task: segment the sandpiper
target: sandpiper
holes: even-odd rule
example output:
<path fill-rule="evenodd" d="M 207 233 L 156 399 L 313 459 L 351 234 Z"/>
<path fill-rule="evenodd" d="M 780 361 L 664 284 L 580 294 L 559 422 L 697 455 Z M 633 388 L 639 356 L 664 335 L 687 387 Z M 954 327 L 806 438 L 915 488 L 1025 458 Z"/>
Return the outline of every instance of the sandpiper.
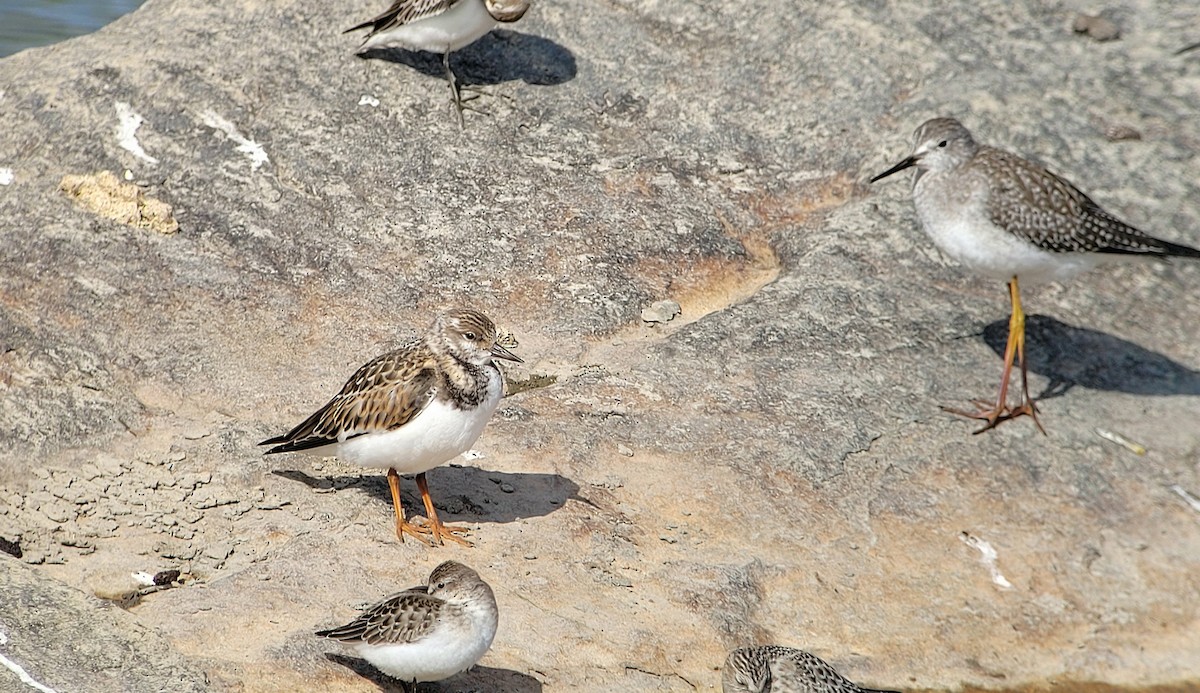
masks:
<path fill-rule="evenodd" d="M 443 64 L 461 126 L 463 125 L 463 105 L 457 81 L 449 64 L 449 55 L 479 39 L 501 23 L 512 23 L 521 19 L 531 5 L 527 0 L 396 0 L 386 11 L 372 19 L 347 29 L 344 33 L 371 28 L 357 52 L 361 54 L 372 49 L 398 48 L 443 53 Z"/>
<path fill-rule="evenodd" d="M 384 673 L 401 681 L 407 693 L 415 693 L 417 683 L 443 680 L 475 665 L 489 649 L 498 628 L 498 608 L 492 589 L 473 569 L 454 561 L 445 561 L 432 571 L 425 586 L 416 587 L 394 594 L 367 608 L 354 620 L 343 626 L 314 633 L 351 645 L 361 657 Z"/>
<path fill-rule="evenodd" d="M 265 454 L 299 451 L 320 455 L 335 455 L 349 463 L 388 470 L 388 480 L 395 512 L 397 537 L 403 540 L 404 533 L 441 545 L 444 538 L 469 546 L 470 542 L 458 534 L 467 534 L 467 528 L 442 525 L 429 494 L 425 472 L 462 454 L 477 440 L 503 397 L 503 378 L 494 358 L 522 362 L 508 349 L 517 347 L 515 337 L 499 331 L 491 320 L 475 310 L 458 309 L 439 316 L 425 335 L 360 367 L 333 398 L 286 434 L 261 441 L 260 445 L 273 445 Z M 427 514 L 428 527 L 408 523 L 401 502 L 399 473 L 414 473 Z"/>
<path fill-rule="evenodd" d="M 773 645 L 739 648 L 728 655 L 722 670 L 722 693 L 894 693 L 898 692 L 860 687 L 839 674 L 823 660 L 807 652 L 797 649 Z"/>
<path fill-rule="evenodd" d="M 994 428 L 999 422 L 1027 414 L 1044 434 L 1034 402 L 1029 395 L 1024 347 L 1025 319 L 1019 295 L 1018 279 L 1027 284 L 1067 279 L 1107 260 L 1133 256 L 1160 258 L 1181 257 L 1200 258 L 1200 250 L 1151 237 L 1113 216 L 1066 180 L 1039 165 L 1007 151 L 978 144 L 964 126 L 953 118 L 934 118 L 915 130 L 912 154 L 870 180 L 874 182 L 909 167 L 916 167 L 911 193 L 924 230 L 943 252 L 981 275 L 1007 280 L 1012 309 L 999 394 L 993 406 L 982 402 L 979 412 L 949 411 L 986 422 L 976 433 Z M 1007 404 L 1007 390 L 1014 358 L 1022 367 L 1022 402 L 1013 408 Z"/>

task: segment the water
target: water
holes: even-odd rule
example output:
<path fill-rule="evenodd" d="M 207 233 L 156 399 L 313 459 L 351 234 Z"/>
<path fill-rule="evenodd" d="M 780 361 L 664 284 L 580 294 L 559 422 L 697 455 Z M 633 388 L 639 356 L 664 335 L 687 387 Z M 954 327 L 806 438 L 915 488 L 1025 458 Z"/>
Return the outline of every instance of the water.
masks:
<path fill-rule="evenodd" d="M 138 7 L 144 0 L 0 0 L 0 58 L 30 47 L 45 45 L 94 31 Z"/>

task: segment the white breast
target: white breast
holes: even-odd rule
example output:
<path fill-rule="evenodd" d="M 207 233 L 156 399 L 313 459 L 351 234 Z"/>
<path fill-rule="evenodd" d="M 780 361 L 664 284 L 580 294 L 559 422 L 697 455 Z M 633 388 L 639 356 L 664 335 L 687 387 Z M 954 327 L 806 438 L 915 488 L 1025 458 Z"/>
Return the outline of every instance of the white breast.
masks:
<path fill-rule="evenodd" d="M 371 36 L 359 50 L 375 48 L 397 48 L 445 53 L 458 50 L 484 36 L 498 24 L 487 11 L 483 0 L 461 0 L 451 8 L 435 16 L 408 23 Z"/>
<path fill-rule="evenodd" d="M 381 645 L 358 644 L 354 647 L 363 658 L 385 673 L 403 681 L 429 682 L 443 680 L 475 665 L 489 649 L 498 627 L 495 612 L 486 613 L 481 609 L 471 609 L 466 619 L 441 625 L 433 632 L 416 643 Z"/>
<path fill-rule="evenodd" d="M 960 200 L 961 204 L 935 204 L 945 198 L 914 196 L 917 212 L 925 231 L 941 251 L 980 275 L 1007 281 L 1016 275 L 1024 285 L 1067 279 L 1082 271 L 1095 267 L 1101 261 L 1092 253 L 1057 253 L 1045 251 L 993 224 L 986 214 L 986 191 L 978 188 L 974 196 Z M 919 185 L 925 185 L 928 181 L 922 180 Z"/>
<path fill-rule="evenodd" d="M 400 473 L 409 474 L 421 473 L 447 462 L 467 451 L 480 436 L 502 398 L 503 384 L 499 371 L 493 368 L 490 372 L 488 390 L 483 401 L 474 409 L 458 409 L 443 401 L 435 399 L 412 420 L 395 430 L 357 436 L 337 444 L 333 453 L 346 462 L 372 468 L 393 469 Z"/>

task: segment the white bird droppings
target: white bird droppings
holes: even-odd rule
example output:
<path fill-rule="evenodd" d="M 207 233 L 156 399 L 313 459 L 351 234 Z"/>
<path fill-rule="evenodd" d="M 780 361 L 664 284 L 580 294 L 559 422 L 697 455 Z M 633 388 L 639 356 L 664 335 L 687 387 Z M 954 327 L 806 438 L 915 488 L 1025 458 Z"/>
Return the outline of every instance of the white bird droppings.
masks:
<path fill-rule="evenodd" d="M 201 114 L 202 122 L 206 125 L 222 132 L 237 144 L 236 150 L 247 155 L 250 160 L 252 170 L 257 170 L 264 164 L 269 162 L 269 158 L 263 146 L 258 143 L 248 139 L 241 134 L 233 123 L 209 109 Z"/>
<path fill-rule="evenodd" d="M 158 164 L 158 159 L 146 153 L 138 141 L 135 134 L 144 121 L 141 115 L 135 112 L 129 103 L 119 101 L 114 104 L 118 120 L 117 136 L 119 145 L 124 149 L 130 152 L 140 159 L 151 164 Z"/>
<path fill-rule="evenodd" d="M 991 575 L 992 582 L 1002 589 L 1012 589 L 1012 585 L 997 568 L 998 553 L 990 543 L 962 531 L 959 537 L 964 543 L 980 551 L 981 555 L 980 561 L 987 567 Z"/>

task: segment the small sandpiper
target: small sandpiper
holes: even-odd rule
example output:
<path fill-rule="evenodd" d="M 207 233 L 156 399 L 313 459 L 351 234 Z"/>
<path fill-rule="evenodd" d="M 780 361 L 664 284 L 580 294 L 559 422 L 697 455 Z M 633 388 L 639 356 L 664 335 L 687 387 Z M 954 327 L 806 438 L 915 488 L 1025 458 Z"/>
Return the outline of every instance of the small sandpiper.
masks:
<path fill-rule="evenodd" d="M 805 651 L 781 646 L 768 645 L 736 649 L 728 655 L 722 670 L 722 693 L 896 693 L 898 692 L 860 687 L 839 674 L 823 660 Z"/>
<path fill-rule="evenodd" d="M 518 346 L 513 336 L 500 332 L 489 318 L 475 310 L 457 309 L 439 316 L 425 336 L 370 361 L 359 368 L 331 400 L 287 433 L 258 443 L 273 446 L 266 454 L 299 451 L 320 455 L 335 455 L 349 463 L 387 470 L 396 521 L 396 535 L 402 540 L 405 533 L 440 546 L 445 538 L 470 546 L 463 536 L 468 528 L 443 525 L 439 520 L 428 491 L 425 472 L 466 452 L 481 434 L 503 396 L 503 378 L 494 358 L 522 362 L 509 349 Z M 427 514 L 428 526 L 413 525 L 406 520 L 400 498 L 400 473 L 414 473 Z"/>
<path fill-rule="evenodd" d="M 1066 180 L 1039 165 L 1004 150 L 978 144 L 964 126 L 952 118 L 934 118 L 915 130 L 913 152 L 894 166 L 871 179 L 871 183 L 915 165 L 912 193 L 917 213 L 927 234 L 943 252 L 983 276 L 1007 280 L 1012 309 L 999 394 L 993 406 L 983 402 L 977 412 L 947 411 L 986 422 L 977 434 L 1018 416 L 1030 415 L 1039 430 L 1046 433 L 1037 418 L 1037 408 L 1029 393 L 1024 349 L 1025 321 L 1019 294 L 1018 280 L 1030 283 L 1066 280 L 1105 261 L 1133 256 L 1167 259 L 1173 257 L 1200 258 L 1200 250 L 1151 237 L 1113 216 Z M 1007 404 L 1007 390 L 1014 359 L 1021 363 L 1022 402 L 1013 408 Z"/>
<path fill-rule="evenodd" d="M 500 24 L 514 23 L 523 17 L 531 4 L 526 0 L 396 0 L 386 11 L 372 19 L 347 29 L 344 33 L 370 28 L 369 33 L 357 52 L 361 54 L 372 49 L 398 48 L 443 53 L 443 64 L 461 126 L 463 125 L 463 103 L 457 81 L 449 64 L 449 55 L 479 39 Z"/>
<path fill-rule="evenodd" d="M 498 627 L 498 608 L 492 589 L 473 569 L 454 561 L 446 561 L 433 570 L 426 585 L 412 588 L 389 596 L 380 602 L 368 607 L 356 618 L 344 626 L 316 632 L 317 636 L 335 639 L 353 647 L 361 657 L 384 673 L 401 681 L 406 693 L 415 693 L 417 683 L 443 680 L 474 666 L 490 648 Z"/>

